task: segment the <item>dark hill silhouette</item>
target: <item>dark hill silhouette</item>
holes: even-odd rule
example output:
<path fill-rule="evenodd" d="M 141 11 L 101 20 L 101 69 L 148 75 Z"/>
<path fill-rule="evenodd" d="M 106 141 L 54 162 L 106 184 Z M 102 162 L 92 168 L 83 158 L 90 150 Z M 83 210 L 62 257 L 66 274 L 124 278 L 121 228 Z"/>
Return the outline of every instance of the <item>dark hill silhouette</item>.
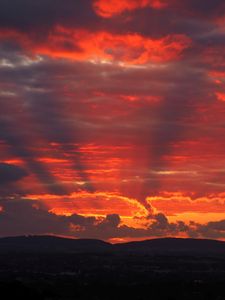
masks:
<path fill-rule="evenodd" d="M 20 236 L 18 237 L 10 237 L 0 238 L 0 253 L 7 252 L 34 252 L 41 253 L 45 252 L 60 253 L 95 253 L 104 252 L 127 253 L 162 254 L 216 254 L 225 255 L 225 242 L 213 240 L 195 239 L 164 238 L 118 244 L 111 244 L 100 240 L 90 239 L 71 239 L 52 236 Z"/>
<path fill-rule="evenodd" d="M 107 251 L 111 249 L 111 244 L 105 242 L 100 240 L 90 239 L 71 239 L 52 236 L 20 236 L 16 237 L 10 237 L 0 238 L 0 252 L 54 252 L 64 252 L 68 253 L 75 252 L 82 252 L 86 253 L 95 252 L 102 252 Z"/>
<path fill-rule="evenodd" d="M 116 248 L 122 251 L 126 251 L 138 253 L 142 252 L 143 253 L 148 253 L 150 252 L 154 254 L 179 254 L 177 253 L 184 254 L 214 254 L 225 254 L 225 242 L 215 240 L 199 239 L 193 239 L 171 238 L 164 238 L 158 239 L 147 240 L 139 242 L 131 242 L 123 244 L 116 244 Z"/>

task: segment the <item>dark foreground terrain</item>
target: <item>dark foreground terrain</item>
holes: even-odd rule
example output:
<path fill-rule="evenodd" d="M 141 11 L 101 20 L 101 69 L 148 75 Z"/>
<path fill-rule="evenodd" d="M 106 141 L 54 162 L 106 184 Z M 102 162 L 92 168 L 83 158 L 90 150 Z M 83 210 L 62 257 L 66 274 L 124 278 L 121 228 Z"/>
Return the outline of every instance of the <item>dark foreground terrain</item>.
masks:
<path fill-rule="evenodd" d="M 132 299 L 139 300 L 144 299 L 161 300 L 225 300 L 225 243 L 206 240 L 161 239 L 141 242 L 137 242 L 118 245 L 112 245 L 98 240 L 71 240 L 52 237 L 17 237 L 0 239 L 0 285 L 1 295 L 5 294 L 4 299 L 15 299 L 19 298 L 35 300 L 40 299 L 82 300 L 86 299 L 91 300 Z"/>

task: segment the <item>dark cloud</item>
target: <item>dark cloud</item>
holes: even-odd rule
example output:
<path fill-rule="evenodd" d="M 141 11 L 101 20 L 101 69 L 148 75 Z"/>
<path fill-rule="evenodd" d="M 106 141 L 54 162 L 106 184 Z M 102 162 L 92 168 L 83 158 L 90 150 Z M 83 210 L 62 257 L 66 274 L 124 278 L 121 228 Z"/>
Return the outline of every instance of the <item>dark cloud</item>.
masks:
<path fill-rule="evenodd" d="M 15 182 L 23 178 L 28 175 L 27 171 L 22 168 L 15 165 L 3 163 L 0 163 L 0 185 L 6 184 L 8 183 Z"/>
<path fill-rule="evenodd" d="M 0 120 L 1 129 L 0 136 L 0 140 L 4 141 L 9 147 L 9 150 L 13 156 L 17 157 L 23 160 L 26 166 L 40 181 L 50 193 L 59 194 L 66 194 L 66 191 L 62 185 L 58 183 L 53 174 L 47 169 L 45 165 L 37 160 L 37 153 L 34 149 L 35 147 L 30 140 L 24 139 L 22 132 L 15 131 L 17 125 L 16 120 L 5 120 L 3 116 Z M 7 102 L 3 102 L 2 109 Z"/>
<path fill-rule="evenodd" d="M 65 3 L 64 1 L 60 0 L 41 0 L 37 2 L 32 2 L 28 0 L 0 0 L 0 27 L 5 28 L 15 28 L 19 29 L 23 31 L 29 31 L 33 30 L 37 33 L 43 33 L 47 30 L 56 25 L 76 26 L 80 27 L 83 26 L 85 27 L 89 24 L 93 25 L 98 19 L 92 8 L 92 0 L 79 0 L 77 1 L 69 0 Z"/>
<path fill-rule="evenodd" d="M 191 14 L 182 13 L 182 12 L 170 9 L 162 10 L 155 10 L 151 8 L 146 8 L 128 12 L 116 18 L 116 24 L 113 31 L 119 31 L 123 33 L 130 32 L 136 32 L 145 36 L 149 36 L 154 38 L 158 38 L 173 34 L 185 34 L 190 37 L 195 41 L 197 41 L 199 36 L 208 32 L 210 32 L 216 28 L 216 24 L 206 19 L 197 18 Z"/>
<path fill-rule="evenodd" d="M 202 236 L 206 238 L 214 239 L 218 239 L 225 238 L 225 220 L 220 220 L 222 221 L 218 221 L 210 222 L 204 225 L 197 224 L 195 230 L 191 231 L 191 235 L 195 237 L 200 237 Z"/>
<path fill-rule="evenodd" d="M 81 181 L 82 179 L 85 183 L 84 188 L 89 191 L 94 191 L 94 188 L 91 182 L 86 173 L 85 166 L 82 162 L 80 151 L 78 144 L 80 143 L 80 133 L 76 125 L 68 121 L 67 117 L 67 113 L 65 109 L 65 101 L 66 103 L 65 95 L 60 95 L 56 93 L 46 93 L 45 95 L 31 92 L 28 96 L 30 101 L 29 108 L 30 113 L 33 117 L 33 120 L 37 122 L 38 126 L 38 131 L 48 142 L 52 142 L 60 144 L 60 149 L 62 153 L 66 153 L 69 160 L 71 164 L 71 167 L 74 171 L 74 176 L 78 176 Z M 74 100 L 75 105 L 79 101 Z M 70 99 L 67 101 L 70 102 Z"/>
<path fill-rule="evenodd" d="M 216 15 L 223 15 L 225 6 L 224 5 L 224 1 L 222 0 L 217 0 L 213 1 L 209 0 L 196 0 L 198 1 L 193 0 L 189 0 L 177 1 L 178 0 L 174 1 L 174 8 L 185 11 L 185 12 L 201 16 L 210 17 L 212 17 Z M 173 6 L 173 1 L 172 3 L 172 8 Z"/>
<path fill-rule="evenodd" d="M 67 228 L 66 224 L 64 224 L 64 220 L 61 218 L 48 212 L 42 208 L 39 208 L 37 203 L 33 202 L 19 201 L 1 201 L 1 205 L 3 209 L 0 215 L 0 235 L 3 236 L 21 235 L 26 234 L 43 234 L 49 232 L 56 232 L 59 234 L 65 232 Z"/>

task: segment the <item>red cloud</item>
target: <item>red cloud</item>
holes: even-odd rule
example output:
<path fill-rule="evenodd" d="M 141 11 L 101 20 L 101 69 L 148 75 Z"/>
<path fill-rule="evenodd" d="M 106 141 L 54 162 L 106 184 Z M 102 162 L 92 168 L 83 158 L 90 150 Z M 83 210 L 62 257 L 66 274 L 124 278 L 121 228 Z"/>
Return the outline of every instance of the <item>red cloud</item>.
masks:
<path fill-rule="evenodd" d="M 128 64 L 144 64 L 150 62 L 166 62 L 178 59 L 183 51 L 191 45 L 191 41 L 187 36 L 178 34 L 174 35 L 172 34 L 159 39 L 152 39 L 135 33 L 133 34 L 114 34 L 103 31 L 93 32 L 85 30 L 71 29 L 70 28 L 56 27 L 45 39 L 44 41 L 38 42 L 28 35 L 14 31 L 7 30 L 0 33 L 0 39 L 12 39 L 16 40 L 26 49 L 37 55 L 47 55 L 54 58 L 67 58 L 73 60 L 100 62 L 120 62 Z"/>
<path fill-rule="evenodd" d="M 216 96 L 219 101 L 225 102 L 225 93 L 220 92 L 216 92 Z"/>
<path fill-rule="evenodd" d="M 94 7 L 97 13 L 98 14 L 103 17 L 108 18 L 121 13 L 125 11 L 129 11 L 134 10 L 138 8 L 151 7 L 157 9 L 158 9 L 162 8 L 166 6 L 166 1 L 164 0 L 119 0 L 121 1 L 115 0 L 107 0 L 109 1 L 101 0 L 96 0 L 94 3 Z"/>

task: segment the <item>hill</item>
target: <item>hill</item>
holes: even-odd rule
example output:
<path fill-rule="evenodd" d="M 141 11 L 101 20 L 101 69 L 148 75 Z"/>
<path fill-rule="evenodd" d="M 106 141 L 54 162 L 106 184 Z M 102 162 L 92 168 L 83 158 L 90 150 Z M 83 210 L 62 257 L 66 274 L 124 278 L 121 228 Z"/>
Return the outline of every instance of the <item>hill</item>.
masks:
<path fill-rule="evenodd" d="M 20 236 L 16 237 L 10 237 L 0 238 L 0 253 L 5 252 L 29 252 L 42 253 L 46 252 L 55 253 L 55 252 L 60 253 L 69 253 L 78 252 L 78 253 L 82 252 L 87 253 L 104 252 L 110 250 L 112 246 L 110 244 L 100 240 L 88 239 L 71 239 L 52 236 Z"/>
<path fill-rule="evenodd" d="M 101 252 L 130 253 L 134 253 L 155 254 L 153 255 L 162 254 L 162 255 L 169 254 L 216 254 L 225 255 L 225 242 L 213 240 L 195 239 L 164 238 L 118 244 L 111 244 L 100 240 L 90 239 L 71 239 L 52 236 L 21 236 L 17 237 L 10 237 L 0 238 L 0 253 L 7 252 L 29 252 L 42 253 L 46 252 L 55 253 L 97 253 Z"/>
<path fill-rule="evenodd" d="M 170 238 L 163 238 L 161 239 L 156 239 L 148 240 L 137 242 L 131 242 L 123 244 L 119 244 L 115 245 L 117 249 L 124 252 L 141 253 L 164 254 L 225 254 L 225 242 L 215 240 L 199 239 L 192 239 Z"/>

